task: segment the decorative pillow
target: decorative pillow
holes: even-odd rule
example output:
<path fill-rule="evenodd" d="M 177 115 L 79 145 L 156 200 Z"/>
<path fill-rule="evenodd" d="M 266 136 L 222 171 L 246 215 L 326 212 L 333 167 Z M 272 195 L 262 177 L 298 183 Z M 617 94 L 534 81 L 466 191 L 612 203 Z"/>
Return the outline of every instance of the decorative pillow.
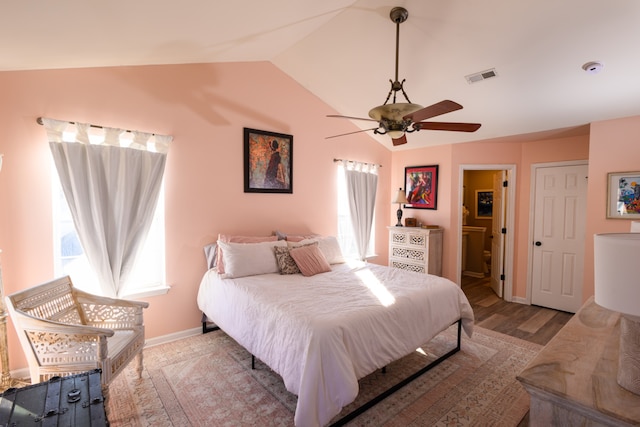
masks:
<path fill-rule="evenodd" d="M 223 256 L 225 268 L 225 276 L 229 278 L 236 278 L 254 275 L 273 273 L 279 272 L 279 268 L 274 253 L 274 247 L 280 246 L 286 248 L 286 242 L 272 241 L 274 242 L 245 243 L 223 242 L 219 240 L 218 245 L 223 252 Z"/>
<path fill-rule="evenodd" d="M 313 245 L 317 247 L 318 243 L 314 241 L 314 242 L 301 245 L 299 244 L 295 244 L 287 243 L 287 247 L 278 247 L 274 248 L 275 253 L 276 257 L 280 270 L 280 274 L 294 274 L 301 273 L 297 265 L 294 260 L 290 255 L 289 250 L 293 247 L 309 246 Z"/>
<path fill-rule="evenodd" d="M 204 251 L 207 263 L 207 268 L 210 269 L 215 268 L 217 265 L 217 256 L 218 248 L 216 243 L 210 243 L 204 247 Z"/>
<path fill-rule="evenodd" d="M 219 234 L 218 238 L 218 242 L 247 243 L 253 243 L 268 242 L 277 241 L 277 236 L 256 237 L 252 236 L 241 236 L 227 235 Z M 216 266 L 218 274 L 224 274 L 225 272 L 222 248 L 218 245 Z"/>
<path fill-rule="evenodd" d="M 308 245 L 294 248 L 289 250 L 290 255 L 294 260 L 301 272 L 305 276 L 312 276 L 321 273 L 331 271 L 331 268 L 329 264 L 318 246 L 314 245 Z"/>
<path fill-rule="evenodd" d="M 297 265 L 289 253 L 289 247 L 275 247 L 274 250 L 276 258 L 279 268 L 281 274 L 296 274 L 301 273 Z"/>
<path fill-rule="evenodd" d="M 322 237 L 315 237 L 311 239 L 306 239 L 293 244 L 289 243 L 290 248 L 293 246 L 302 245 L 310 243 L 317 241 L 319 249 L 321 250 L 329 264 L 336 264 L 345 262 L 340 246 L 335 236 L 326 236 Z"/>

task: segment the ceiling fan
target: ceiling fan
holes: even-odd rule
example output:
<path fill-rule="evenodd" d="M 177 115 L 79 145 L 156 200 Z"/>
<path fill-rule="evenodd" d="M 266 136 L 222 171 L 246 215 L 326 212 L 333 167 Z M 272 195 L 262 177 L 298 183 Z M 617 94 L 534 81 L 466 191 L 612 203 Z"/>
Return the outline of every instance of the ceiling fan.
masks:
<path fill-rule="evenodd" d="M 401 145 L 407 143 L 406 134 L 423 129 L 448 131 L 473 132 L 479 129 L 482 124 L 474 123 L 440 122 L 422 121 L 464 108 L 459 104 L 448 99 L 426 107 L 411 103 L 403 87 L 405 80 L 404 78 L 401 83 L 398 79 L 399 33 L 400 24 L 408 19 L 408 11 L 402 7 L 394 7 L 390 12 L 390 20 L 396 24 L 396 36 L 395 81 L 391 81 L 391 88 L 383 105 L 377 106 L 369 111 L 369 118 L 363 118 L 339 115 L 328 115 L 327 117 L 345 118 L 355 120 L 363 120 L 377 122 L 377 126 L 373 128 L 327 137 L 327 139 L 362 132 L 373 130 L 375 134 L 388 135 L 392 138 L 393 146 Z M 396 103 L 396 95 L 399 90 L 407 102 Z M 393 94 L 393 103 L 387 104 Z"/>

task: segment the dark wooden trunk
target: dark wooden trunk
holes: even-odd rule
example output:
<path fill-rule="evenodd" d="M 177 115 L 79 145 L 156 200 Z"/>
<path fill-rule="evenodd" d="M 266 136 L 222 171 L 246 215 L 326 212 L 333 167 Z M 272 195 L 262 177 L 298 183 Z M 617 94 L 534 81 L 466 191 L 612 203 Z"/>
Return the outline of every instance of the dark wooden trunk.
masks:
<path fill-rule="evenodd" d="M 101 370 L 95 370 L 81 374 L 64 377 L 55 377 L 46 382 L 35 384 L 21 388 L 15 388 L 9 389 L 0 395 L 0 426 L 108 426 L 100 380 Z"/>

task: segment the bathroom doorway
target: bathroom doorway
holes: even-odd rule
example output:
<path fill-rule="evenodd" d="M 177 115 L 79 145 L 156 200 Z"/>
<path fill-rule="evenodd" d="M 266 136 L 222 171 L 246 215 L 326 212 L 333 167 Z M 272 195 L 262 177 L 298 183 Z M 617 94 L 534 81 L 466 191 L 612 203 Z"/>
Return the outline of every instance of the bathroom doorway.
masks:
<path fill-rule="evenodd" d="M 512 282 L 513 262 L 513 226 L 514 222 L 515 178 L 515 165 L 460 165 L 460 227 L 458 251 L 460 284 L 463 278 L 473 278 L 485 280 L 498 297 L 511 301 L 513 286 Z"/>

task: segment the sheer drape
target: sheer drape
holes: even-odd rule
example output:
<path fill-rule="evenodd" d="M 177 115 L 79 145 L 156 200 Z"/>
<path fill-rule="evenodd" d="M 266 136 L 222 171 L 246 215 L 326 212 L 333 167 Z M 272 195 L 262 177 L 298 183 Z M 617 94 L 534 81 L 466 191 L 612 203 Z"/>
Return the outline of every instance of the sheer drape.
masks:
<path fill-rule="evenodd" d="M 366 259 L 373 223 L 378 178 L 376 165 L 356 162 L 343 161 L 343 166 L 345 173 L 345 179 L 349 204 L 350 215 L 359 258 L 361 261 Z"/>
<path fill-rule="evenodd" d="M 49 119 L 42 119 L 48 134 L 50 147 L 65 196 L 81 243 L 87 259 L 97 275 L 104 296 L 119 297 L 151 225 L 161 186 L 170 137 L 110 128 L 97 129 L 87 124 L 62 122 Z"/>

